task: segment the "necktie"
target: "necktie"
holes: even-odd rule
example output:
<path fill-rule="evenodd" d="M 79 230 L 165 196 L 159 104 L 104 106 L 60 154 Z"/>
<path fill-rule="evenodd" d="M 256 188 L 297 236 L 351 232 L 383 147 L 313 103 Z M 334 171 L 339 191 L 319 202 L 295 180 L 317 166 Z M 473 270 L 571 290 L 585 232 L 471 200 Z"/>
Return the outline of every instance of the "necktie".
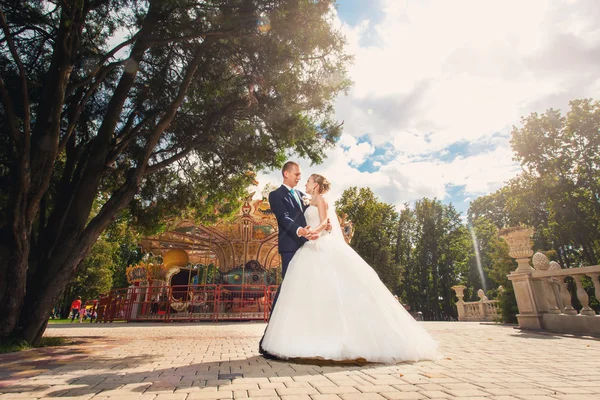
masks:
<path fill-rule="evenodd" d="M 290 189 L 290 192 L 295 199 L 298 204 L 300 207 L 301 209 L 302 207 L 302 206 L 297 194 L 296 193 L 294 189 L 292 189 L 294 188 Z"/>

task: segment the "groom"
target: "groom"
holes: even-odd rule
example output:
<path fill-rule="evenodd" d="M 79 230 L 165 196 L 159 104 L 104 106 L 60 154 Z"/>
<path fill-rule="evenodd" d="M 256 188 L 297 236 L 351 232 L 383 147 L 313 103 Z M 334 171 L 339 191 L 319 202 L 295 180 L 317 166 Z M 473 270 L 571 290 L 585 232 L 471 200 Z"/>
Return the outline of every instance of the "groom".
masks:
<path fill-rule="evenodd" d="M 284 164 L 282 169 L 283 183 L 280 187 L 269 194 L 269 201 L 271 210 L 275 214 L 278 224 L 278 248 L 282 263 L 282 279 L 284 279 L 290 262 L 296 252 L 303 244 L 309 240 L 314 240 L 318 238 L 319 234 L 313 232 L 306 222 L 304 214 L 307 207 L 302 200 L 305 194 L 295 189 L 301 179 L 301 171 L 300 166 L 295 162 L 289 161 Z M 283 281 L 276 294 L 270 311 L 274 310 Z M 260 353 L 267 356 L 262 350 L 262 338 L 259 345 Z M 326 230 L 330 232 L 331 226 L 329 219 Z"/>
<path fill-rule="evenodd" d="M 278 224 L 278 249 L 281 257 L 282 265 L 282 278 L 285 278 L 288 266 L 296 251 L 308 240 L 316 238 L 306 223 L 304 212 L 308 206 L 304 204 L 302 200 L 304 194 L 295 188 L 301 180 L 301 170 L 298 164 L 292 161 L 287 161 L 282 168 L 283 183 L 280 187 L 269 194 L 269 199 L 270 207 L 276 217 Z"/>

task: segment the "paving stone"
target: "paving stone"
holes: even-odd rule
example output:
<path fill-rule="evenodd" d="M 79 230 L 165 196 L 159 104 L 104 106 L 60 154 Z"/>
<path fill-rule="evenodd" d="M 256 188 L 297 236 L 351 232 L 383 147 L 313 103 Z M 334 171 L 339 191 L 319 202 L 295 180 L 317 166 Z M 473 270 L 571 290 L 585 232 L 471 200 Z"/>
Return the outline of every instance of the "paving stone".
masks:
<path fill-rule="evenodd" d="M 380 395 L 376 393 L 352 393 L 348 394 L 341 394 L 340 397 L 344 400 L 385 400 L 385 398 Z"/>
<path fill-rule="evenodd" d="M 424 395 L 418 392 L 387 392 L 385 393 L 381 393 L 381 397 L 382 396 L 387 399 L 392 400 L 415 400 L 426 399 L 428 398 Z"/>
<path fill-rule="evenodd" d="M 441 399 L 452 398 L 454 397 L 445 392 L 439 391 L 421 391 L 417 393 L 419 393 L 430 399 Z"/>
<path fill-rule="evenodd" d="M 356 393 L 360 393 L 357 389 L 351 386 L 326 386 L 319 388 L 319 390 L 322 394 L 341 394 Z"/>

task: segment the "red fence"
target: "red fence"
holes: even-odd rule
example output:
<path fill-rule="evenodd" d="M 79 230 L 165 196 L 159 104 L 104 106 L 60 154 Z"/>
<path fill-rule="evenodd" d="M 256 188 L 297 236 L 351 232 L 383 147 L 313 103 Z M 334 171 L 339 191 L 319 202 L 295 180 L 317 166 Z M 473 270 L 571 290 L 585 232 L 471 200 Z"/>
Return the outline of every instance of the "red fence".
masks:
<path fill-rule="evenodd" d="M 100 298 L 97 307 L 97 317 L 96 322 L 111 322 L 116 320 L 133 321 L 161 321 L 165 322 L 180 321 L 211 321 L 216 322 L 222 320 L 267 320 L 273 299 L 277 290 L 278 286 L 256 285 L 182 285 L 165 287 L 138 286 L 122 289 L 117 289 Z"/>

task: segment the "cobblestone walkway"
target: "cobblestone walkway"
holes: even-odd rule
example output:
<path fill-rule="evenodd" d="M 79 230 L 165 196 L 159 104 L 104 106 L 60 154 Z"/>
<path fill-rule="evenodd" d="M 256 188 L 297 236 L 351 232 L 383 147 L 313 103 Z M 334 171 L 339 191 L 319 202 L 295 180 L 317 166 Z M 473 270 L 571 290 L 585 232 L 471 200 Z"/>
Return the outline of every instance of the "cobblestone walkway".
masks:
<path fill-rule="evenodd" d="M 473 323 L 423 323 L 440 344 L 443 358 L 435 362 L 408 363 L 395 365 L 365 364 L 300 363 L 266 360 L 257 354 L 257 345 L 266 325 L 260 323 L 212 324 L 116 324 L 53 325 L 47 331 L 46 336 L 66 336 L 76 341 L 72 346 L 38 349 L 14 354 L 0 355 L 0 399 L 112 399 L 177 400 L 249 398 L 254 399 L 320 400 L 389 399 L 486 399 L 491 400 L 600 399 L 600 339 L 525 332 L 512 327 Z"/>

